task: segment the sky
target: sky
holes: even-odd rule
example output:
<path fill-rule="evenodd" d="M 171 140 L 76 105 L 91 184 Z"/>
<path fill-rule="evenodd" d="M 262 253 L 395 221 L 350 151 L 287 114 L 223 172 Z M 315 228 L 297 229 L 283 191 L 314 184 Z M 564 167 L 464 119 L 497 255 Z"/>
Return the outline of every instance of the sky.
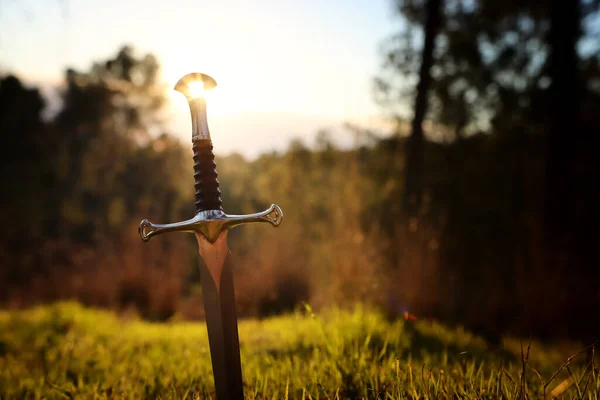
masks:
<path fill-rule="evenodd" d="M 0 0 L 0 68 L 16 74 L 28 83 L 46 87 L 59 84 L 67 67 L 86 71 L 93 62 L 113 57 L 121 46 L 128 44 L 140 53 L 152 52 L 161 62 L 163 80 L 172 86 L 180 77 L 190 72 L 204 72 L 216 79 L 218 86 L 212 94 L 208 104 L 209 123 L 216 153 L 238 152 L 251 158 L 264 151 L 285 149 L 291 138 L 300 138 L 309 145 L 319 129 L 330 129 L 336 141 L 342 145 L 350 143 L 351 135 L 340 128 L 345 121 L 370 126 L 380 121 L 385 112 L 373 102 L 371 83 L 381 64 L 380 44 L 396 30 L 399 22 L 393 15 L 391 0 L 300 0 L 222 0 L 218 1 L 196 0 Z M 170 95 L 169 130 L 188 141 L 192 133 L 189 112 L 184 97 L 173 91 Z"/>

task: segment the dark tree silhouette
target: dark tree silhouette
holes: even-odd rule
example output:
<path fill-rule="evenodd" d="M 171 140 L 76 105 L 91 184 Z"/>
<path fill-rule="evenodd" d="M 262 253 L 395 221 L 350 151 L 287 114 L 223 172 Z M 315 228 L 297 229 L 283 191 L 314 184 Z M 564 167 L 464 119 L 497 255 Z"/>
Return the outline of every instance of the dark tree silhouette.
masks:
<path fill-rule="evenodd" d="M 565 250 L 566 241 L 572 228 L 569 224 L 573 211 L 573 186 L 576 161 L 577 144 L 581 142 L 580 138 L 582 134 L 579 115 L 580 101 L 580 83 L 578 77 L 578 67 L 577 44 L 581 35 L 579 1 L 552 0 L 551 5 L 549 38 L 550 52 L 549 74 L 551 79 L 550 96 L 551 94 L 546 170 L 546 229 L 548 237 L 548 248 Z M 557 261 L 561 257 L 549 257 L 549 262 Z"/>
<path fill-rule="evenodd" d="M 441 22 L 441 11 L 443 4 L 442 0 L 428 0 L 426 7 L 426 19 L 424 31 L 424 40 L 421 64 L 419 72 L 419 80 L 416 91 L 411 133 L 407 142 L 405 176 L 406 187 L 405 192 L 404 208 L 411 214 L 415 214 L 421 205 L 423 188 L 424 135 L 423 130 L 423 121 L 427 113 L 428 105 L 428 97 L 431 80 L 431 70 L 434 60 L 433 56 L 435 41 Z"/>
<path fill-rule="evenodd" d="M 598 213 L 596 206 L 599 191 L 591 183 L 597 179 L 600 167 L 592 149 L 597 148 L 600 121 L 594 113 L 600 97 L 598 78 L 600 39 L 597 34 L 600 2 L 587 0 L 569 1 L 552 0 L 511 2 L 480 0 L 469 2 L 447 0 L 442 8 L 442 19 L 431 69 L 427 118 L 431 123 L 422 136 L 398 140 L 394 146 L 405 151 L 405 165 L 413 169 L 421 163 L 428 202 L 419 226 L 434 225 L 443 232 L 440 253 L 445 294 L 440 309 L 450 303 L 448 315 L 471 325 L 494 324 L 507 327 L 520 326 L 527 332 L 565 334 L 591 332 L 597 326 L 585 325 L 592 306 L 600 303 L 597 269 L 589 267 L 598 261 L 591 244 L 597 237 Z M 414 116 L 423 114 L 423 98 L 416 100 L 409 89 L 414 81 L 422 82 L 424 55 L 415 37 L 427 28 L 429 3 L 423 0 L 393 1 L 403 25 L 385 44 L 383 69 L 376 79 L 376 95 L 388 111 L 402 121 L 397 132 L 406 134 L 406 104 L 414 104 Z M 419 190 L 419 175 L 407 172 L 404 192 L 389 192 L 406 199 L 414 199 Z M 418 269 L 422 268 L 417 261 L 407 261 L 408 251 L 398 246 L 391 254 Z M 554 313 L 565 315 L 570 324 L 557 327 L 553 320 Z M 432 142 L 445 143 L 441 164 Z M 444 178 L 439 182 L 435 168 L 445 168 Z M 419 131 L 419 119 L 413 117 L 412 132 Z M 424 149 L 425 163 L 414 149 Z"/>

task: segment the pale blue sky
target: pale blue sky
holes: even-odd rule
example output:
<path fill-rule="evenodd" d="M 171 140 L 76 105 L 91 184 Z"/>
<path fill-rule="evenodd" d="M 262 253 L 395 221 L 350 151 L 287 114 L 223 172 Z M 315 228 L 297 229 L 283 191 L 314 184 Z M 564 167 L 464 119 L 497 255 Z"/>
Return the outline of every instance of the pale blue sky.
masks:
<path fill-rule="evenodd" d="M 284 148 L 292 136 L 305 136 L 308 144 L 319 127 L 335 127 L 348 120 L 366 124 L 377 120 L 384 112 L 373 103 L 370 83 L 380 64 L 379 44 L 394 31 L 398 23 L 392 14 L 391 0 L 315 1 L 264 0 L 260 1 L 228 0 L 216 1 L 192 0 L 0 0 L 0 68 L 13 72 L 33 83 L 54 84 L 60 82 L 65 68 L 88 69 L 93 60 L 102 60 L 113 55 L 122 44 L 130 44 L 142 52 L 151 52 L 160 58 L 165 81 L 172 84 L 186 72 L 199 71 L 213 75 L 219 85 L 209 106 L 209 118 L 216 150 L 221 154 L 236 150 L 252 157 L 261 151 Z M 191 125 L 183 99 L 173 96 L 171 127 L 182 138 L 189 139 Z M 348 142 L 349 138 L 338 132 L 340 142 Z"/>

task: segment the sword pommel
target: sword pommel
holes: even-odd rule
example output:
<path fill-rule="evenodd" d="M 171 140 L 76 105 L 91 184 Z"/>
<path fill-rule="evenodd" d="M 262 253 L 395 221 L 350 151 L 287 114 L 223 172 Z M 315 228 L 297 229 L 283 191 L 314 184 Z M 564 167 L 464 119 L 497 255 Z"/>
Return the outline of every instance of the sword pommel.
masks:
<path fill-rule="evenodd" d="M 189 99 L 191 98 L 202 97 L 202 92 L 210 90 L 217 86 L 216 80 L 208 75 L 196 72 L 187 74 L 180 79 L 176 84 L 174 88 L 177 91 L 185 95 Z"/>

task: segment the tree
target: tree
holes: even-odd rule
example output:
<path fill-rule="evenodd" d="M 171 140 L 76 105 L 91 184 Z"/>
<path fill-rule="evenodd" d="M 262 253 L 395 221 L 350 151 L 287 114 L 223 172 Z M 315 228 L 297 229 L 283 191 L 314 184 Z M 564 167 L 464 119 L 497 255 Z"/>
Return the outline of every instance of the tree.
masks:
<path fill-rule="evenodd" d="M 599 223 L 597 207 L 598 192 L 589 185 L 598 178 L 598 162 L 591 149 L 597 148 L 600 119 L 593 112 L 600 98 L 598 78 L 600 38 L 595 32 L 600 3 L 596 1 L 546 1 L 447 0 L 442 11 L 443 24 L 439 31 L 431 70 L 429 128 L 424 131 L 426 163 L 423 167 L 437 215 L 444 215 L 443 224 L 431 220 L 443 229 L 441 249 L 446 280 L 457 303 L 455 316 L 463 316 L 495 295 L 484 281 L 488 280 L 508 290 L 515 303 L 526 303 L 525 320 L 533 321 L 535 327 L 553 329 L 550 310 L 567 310 L 588 309 L 588 304 L 597 304 L 596 289 L 589 278 L 598 274 L 589 267 L 595 262 L 589 241 L 599 236 L 592 227 Z M 427 2 L 420 0 L 394 2 L 401 5 L 401 29 L 385 43 L 383 68 L 376 80 L 376 97 L 400 121 L 407 120 L 407 103 L 413 102 L 412 86 L 420 79 L 422 53 L 420 32 L 425 30 Z M 566 281 L 578 296 L 554 297 L 543 306 L 539 299 L 561 290 L 560 285 Z M 439 163 L 429 142 L 443 143 L 443 163 Z M 439 185 L 433 183 L 434 167 L 445 167 L 445 178 Z M 505 315 L 512 315 L 511 305 L 499 303 Z M 539 244 L 547 227 L 550 236 L 546 246 Z M 561 260 L 562 268 L 553 268 L 548 261 Z M 562 250 L 554 252 L 552 243 L 558 243 Z M 411 137 L 403 144 L 410 148 Z"/>
<path fill-rule="evenodd" d="M 193 213 L 191 149 L 187 152 L 178 140 L 162 131 L 161 110 L 166 98 L 166 89 L 158 80 L 158 63 L 152 55 L 137 56 L 132 48 L 124 47 L 111 59 L 93 64 L 89 71 L 81 72 L 69 69 L 66 74 L 66 89 L 62 95 L 63 108 L 53 121 L 45 124 L 39 116 L 44 104 L 37 90 L 25 89 L 16 77 L 5 77 L 0 83 L 0 126 L 6 144 L 1 178 L 9 193 L 7 206 L 0 211 L 11 228 L 2 233 L 1 300 L 29 302 L 75 296 L 89 305 L 127 306 L 132 302 L 148 317 L 166 318 L 174 312 L 187 273 L 185 243 L 167 237 L 157 245 L 142 250 L 136 228 L 142 216 L 161 221 L 181 220 Z M 157 278 L 164 284 L 156 288 Z"/>
<path fill-rule="evenodd" d="M 56 197 L 53 189 L 55 181 L 52 164 L 55 146 L 48 134 L 48 130 L 40 115 L 45 104 L 38 90 L 25 88 L 17 77 L 11 75 L 0 78 L 0 130 L 3 142 L 1 154 L 0 180 L 3 194 L 0 209 L 0 219 L 4 227 L 0 233 L 0 280 L 8 282 L 26 282 L 36 263 L 35 250 L 46 235 L 51 232 L 48 222 L 49 216 L 56 210 L 52 206 Z"/>
<path fill-rule="evenodd" d="M 26 88 L 16 76 L 5 76 L 0 81 L 0 130 L 4 144 L 2 148 L 2 164 L 0 176 L 5 193 L 12 194 L 6 198 L 9 204 L 4 204 L 1 210 L 3 216 L 2 220 L 14 229 L 8 230 L 15 236 L 36 236 L 45 233 L 39 228 L 42 224 L 44 209 L 40 204 L 40 197 L 47 193 L 51 190 L 52 183 L 49 170 L 53 147 L 48 137 L 47 129 L 41 118 L 41 113 L 45 104 L 38 90 Z M 9 233 L 3 231 L 2 235 Z"/>
<path fill-rule="evenodd" d="M 421 205 L 422 198 L 424 147 L 423 123 L 428 107 L 428 99 L 431 77 L 430 72 L 433 62 L 433 55 L 435 40 L 440 24 L 442 0 L 428 0 L 426 7 L 426 19 L 424 31 L 424 41 L 421 64 L 419 74 L 419 80 L 415 102 L 411 134 L 407 142 L 405 177 L 406 184 L 404 206 L 410 213 L 415 214 Z"/>
<path fill-rule="evenodd" d="M 68 166 L 61 176 L 61 189 L 66 206 L 61 207 L 63 234 L 69 233 L 80 240 L 84 239 L 93 241 L 93 235 L 102 236 L 110 232 L 110 226 L 114 226 L 109 217 L 116 208 L 124 208 L 125 215 L 132 213 L 137 207 L 137 199 L 122 197 L 128 192 L 123 185 L 128 169 L 128 160 L 133 158 L 137 148 L 150 142 L 154 133 L 160 130 L 160 110 L 165 101 L 166 89 L 158 81 L 158 63 L 151 54 L 136 58 L 132 48 L 122 47 L 113 59 L 94 64 L 89 72 L 80 72 L 70 69 L 66 72 L 67 89 L 64 94 L 64 107 L 57 117 L 54 126 L 55 134 L 60 136 L 62 162 Z"/>
<path fill-rule="evenodd" d="M 568 221 L 573 208 L 573 191 L 572 184 L 576 162 L 576 147 L 581 135 L 579 111 L 580 103 L 580 83 L 578 77 L 578 67 L 577 44 L 581 35 L 579 4 L 575 1 L 566 1 L 552 0 L 551 5 L 549 39 L 550 51 L 549 58 L 550 62 L 549 73 L 551 80 L 550 92 L 551 96 L 548 141 L 546 172 L 547 201 L 545 218 L 549 248 L 563 248 L 563 242 L 571 228 Z"/>

